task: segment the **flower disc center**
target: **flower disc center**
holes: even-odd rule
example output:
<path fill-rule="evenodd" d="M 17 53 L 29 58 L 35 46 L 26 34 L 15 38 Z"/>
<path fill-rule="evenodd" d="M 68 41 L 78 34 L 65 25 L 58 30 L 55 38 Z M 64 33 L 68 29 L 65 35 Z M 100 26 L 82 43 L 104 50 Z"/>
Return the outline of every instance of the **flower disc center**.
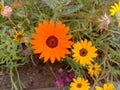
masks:
<path fill-rule="evenodd" d="M 87 55 L 88 51 L 86 49 L 82 48 L 79 52 L 80 56 L 84 56 L 83 57 Z"/>
<path fill-rule="evenodd" d="M 95 67 L 93 67 L 92 70 L 95 70 Z"/>
<path fill-rule="evenodd" d="M 77 85 L 77 88 L 81 88 L 82 86 L 81 82 L 80 84 L 79 82 Z"/>
<path fill-rule="evenodd" d="M 19 39 L 23 38 L 23 35 L 18 35 L 17 38 Z"/>
<path fill-rule="evenodd" d="M 47 46 L 49 46 L 51 48 L 55 48 L 58 44 L 58 39 L 54 36 L 49 36 L 47 40 L 46 41 Z"/>

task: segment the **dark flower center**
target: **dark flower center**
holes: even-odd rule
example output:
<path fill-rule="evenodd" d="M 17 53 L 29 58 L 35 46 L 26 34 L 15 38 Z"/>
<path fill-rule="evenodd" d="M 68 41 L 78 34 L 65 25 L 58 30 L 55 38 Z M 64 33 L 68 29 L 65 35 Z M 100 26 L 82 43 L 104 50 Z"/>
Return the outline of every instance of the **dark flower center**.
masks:
<path fill-rule="evenodd" d="M 77 85 L 77 88 L 81 88 L 82 86 L 81 82 L 80 84 L 79 82 Z"/>
<path fill-rule="evenodd" d="M 83 57 L 87 55 L 88 51 L 86 49 L 82 48 L 79 52 L 80 56 L 84 56 Z"/>
<path fill-rule="evenodd" d="M 17 38 L 19 39 L 23 38 L 23 35 L 18 35 Z"/>
<path fill-rule="evenodd" d="M 49 46 L 51 48 L 55 48 L 58 44 L 58 39 L 54 36 L 49 36 L 47 40 L 46 41 L 47 46 Z"/>
<path fill-rule="evenodd" d="M 95 70 L 94 66 L 92 69 L 93 70 Z"/>

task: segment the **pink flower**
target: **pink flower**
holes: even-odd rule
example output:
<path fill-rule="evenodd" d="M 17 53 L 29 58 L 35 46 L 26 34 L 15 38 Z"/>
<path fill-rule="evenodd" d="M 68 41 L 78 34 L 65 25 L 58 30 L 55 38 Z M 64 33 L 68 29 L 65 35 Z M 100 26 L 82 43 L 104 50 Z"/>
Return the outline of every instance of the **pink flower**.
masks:
<path fill-rule="evenodd" d="M 59 74 L 61 74 L 65 71 L 61 68 L 59 68 L 58 71 Z"/>
<path fill-rule="evenodd" d="M 21 43 L 24 54 L 29 56 L 30 55 L 30 51 L 26 45 L 24 44 L 26 43 Z"/>
<path fill-rule="evenodd" d="M 10 17 L 12 13 L 12 8 L 9 6 L 5 6 L 3 11 L 0 13 L 5 17 L 10 18 Z"/>
<path fill-rule="evenodd" d="M 24 55 L 27 55 L 29 56 L 30 54 L 30 50 L 27 48 L 24 50 L 22 51 L 26 54 Z"/>

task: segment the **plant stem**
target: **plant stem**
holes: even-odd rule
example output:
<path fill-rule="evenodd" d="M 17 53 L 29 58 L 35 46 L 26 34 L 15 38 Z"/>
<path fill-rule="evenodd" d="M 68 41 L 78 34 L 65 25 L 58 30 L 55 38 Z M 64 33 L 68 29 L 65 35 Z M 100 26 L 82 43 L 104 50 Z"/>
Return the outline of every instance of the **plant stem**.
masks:
<path fill-rule="evenodd" d="M 12 87 L 16 90 L 18 90 L 16 85 L 13 79 L 13 67 L 11 65 L 10 70 L 10 78 L 12 85 Z"/>
<path fill-rule="evenodd" d="M 53 70 L 52 66 L 48 63 L 47 63 L 51 72 L 55 78 L 56 80 L 57 77 Z"/>
<path fill-rule="evenodd" d="M 20 89 L 21 90 L 22 90 L 22 86 L 20 85 L 22 85 L 19 74 L 17 68 L 15 66 L 15 70 L 17 74 L 18 81 Z"/>
<path fill-rule="evenodd" d="M 19 27 L 11 20 L 13 19 L 9 18 L 8 19 L 15 27 L 15 28 Z"/>

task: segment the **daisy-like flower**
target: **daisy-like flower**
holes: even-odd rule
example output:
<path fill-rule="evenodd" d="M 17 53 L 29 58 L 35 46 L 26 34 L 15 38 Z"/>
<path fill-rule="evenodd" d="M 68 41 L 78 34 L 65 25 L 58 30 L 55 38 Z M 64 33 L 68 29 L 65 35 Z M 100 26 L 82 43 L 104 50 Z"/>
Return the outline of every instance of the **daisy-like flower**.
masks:
<path fill-rule="evenodd" d="M 108 28 L 108 24 L 109 25 L 111 21 L 110 16 L 108 16 L 105 12 L 104 16 L 101 16 L 101 18 L 98 18 L 99 25 L 98 26 L 99 28 L 106 27 Z"/>
<path fill-rule="evenodd" d="M 23 38 L 24 30 L 23 29 L 19 32 L 15 32 L 17 33 L 13 36 L 15 38 L 13 40 L 20 42 L 24 39 Z"/>
<path fill-rule="evenodd" d="M 98 76 L 100 69 L 101 71 L 100 64 L 99 66 L 96 62 L 95 64 L 90 64 L 88 67 L 88 73 L 92 76 Z"/>
<path fill-rule="evenodd" d="M 110 12 L 111 16 L 115 16 L 117 20 L 120 20 L 120 0 L 118 3 L 114 3 L 114 5 L 111 5 Z"/>
<path fill-rule="evenodd" d="M 65 58 L 65 54 L 70 54 L 70 51 L 67 49 L 71 47 L 72 43 L 73 42 L 69 40 L 72 38 L 72 35 L 66 35 L 69 30 L 69 27 L 67 27 L 63 24 L 62 23 L 61 21 L 58 21 L 55 25 L 53 20 L 50 20 L 49 24 L 45 19 L 43 22 L 44 23 L 39 23 L 38 27 L 35 28 L 36 32 L 36 34 L 32 34 L 32 37 L 35 39 L 30 41 L 33 46 L 31 47 L 34 49 L 34 53 L 36 54 L 41 53 L 39 57 L 40 58 L 44 58 L 44 62 L 48 61 L 50 58 L 50 60 L 53 64 L 56 58 L 59 62 L 61 58 Z"/>
<path fill-rule="evenodd" d="M 1 13 L 4 17 L 9 18 L 11 16 L 12 12 L 12 8 L 9 6 L 5 6 L 3 11 Z"/>
<path fill-rule="evenodd" d="M 87 41 L 87 39 L 83 40 L 85 41 L 81 40 L 81 41 L 76 43 L 73 45 L 73 49 L 72 50 L 74 54 L 73 55 L 74 59 L 76 62 L 80 61 L 80 65 L 81 63 L 84 67 L 86 64 L 91 64 L 92 60 L 93 62 L 93 57 L 94 59 L 97 55 L 97 53 L 95 53 L 97 50 L 98 49 L 94 47 L 96 46 L 93 46 L 91 41 Z"/>
<path fill-rule="evenodd" d="M 83 79 L 85 78 L 78 77 L 76 80 L 74 77 L 73 82 L 70 83 L 70 90 L 89 90 L 90 86 L 89 82 L 88 81 L 88 80 Z"/>
<path fill-rule="evenodd" d="M 112 83 L 108 82 L 104 84 L 103 88 L 98 86 L 94 87 L 97 89 L 95 90 L 115 90 L 115 87 Z"/>
<path fill-rule="evenodd" d="M 0 1 L 0 14 L 4 9 L 4 7 L 2 3 Z"/>

